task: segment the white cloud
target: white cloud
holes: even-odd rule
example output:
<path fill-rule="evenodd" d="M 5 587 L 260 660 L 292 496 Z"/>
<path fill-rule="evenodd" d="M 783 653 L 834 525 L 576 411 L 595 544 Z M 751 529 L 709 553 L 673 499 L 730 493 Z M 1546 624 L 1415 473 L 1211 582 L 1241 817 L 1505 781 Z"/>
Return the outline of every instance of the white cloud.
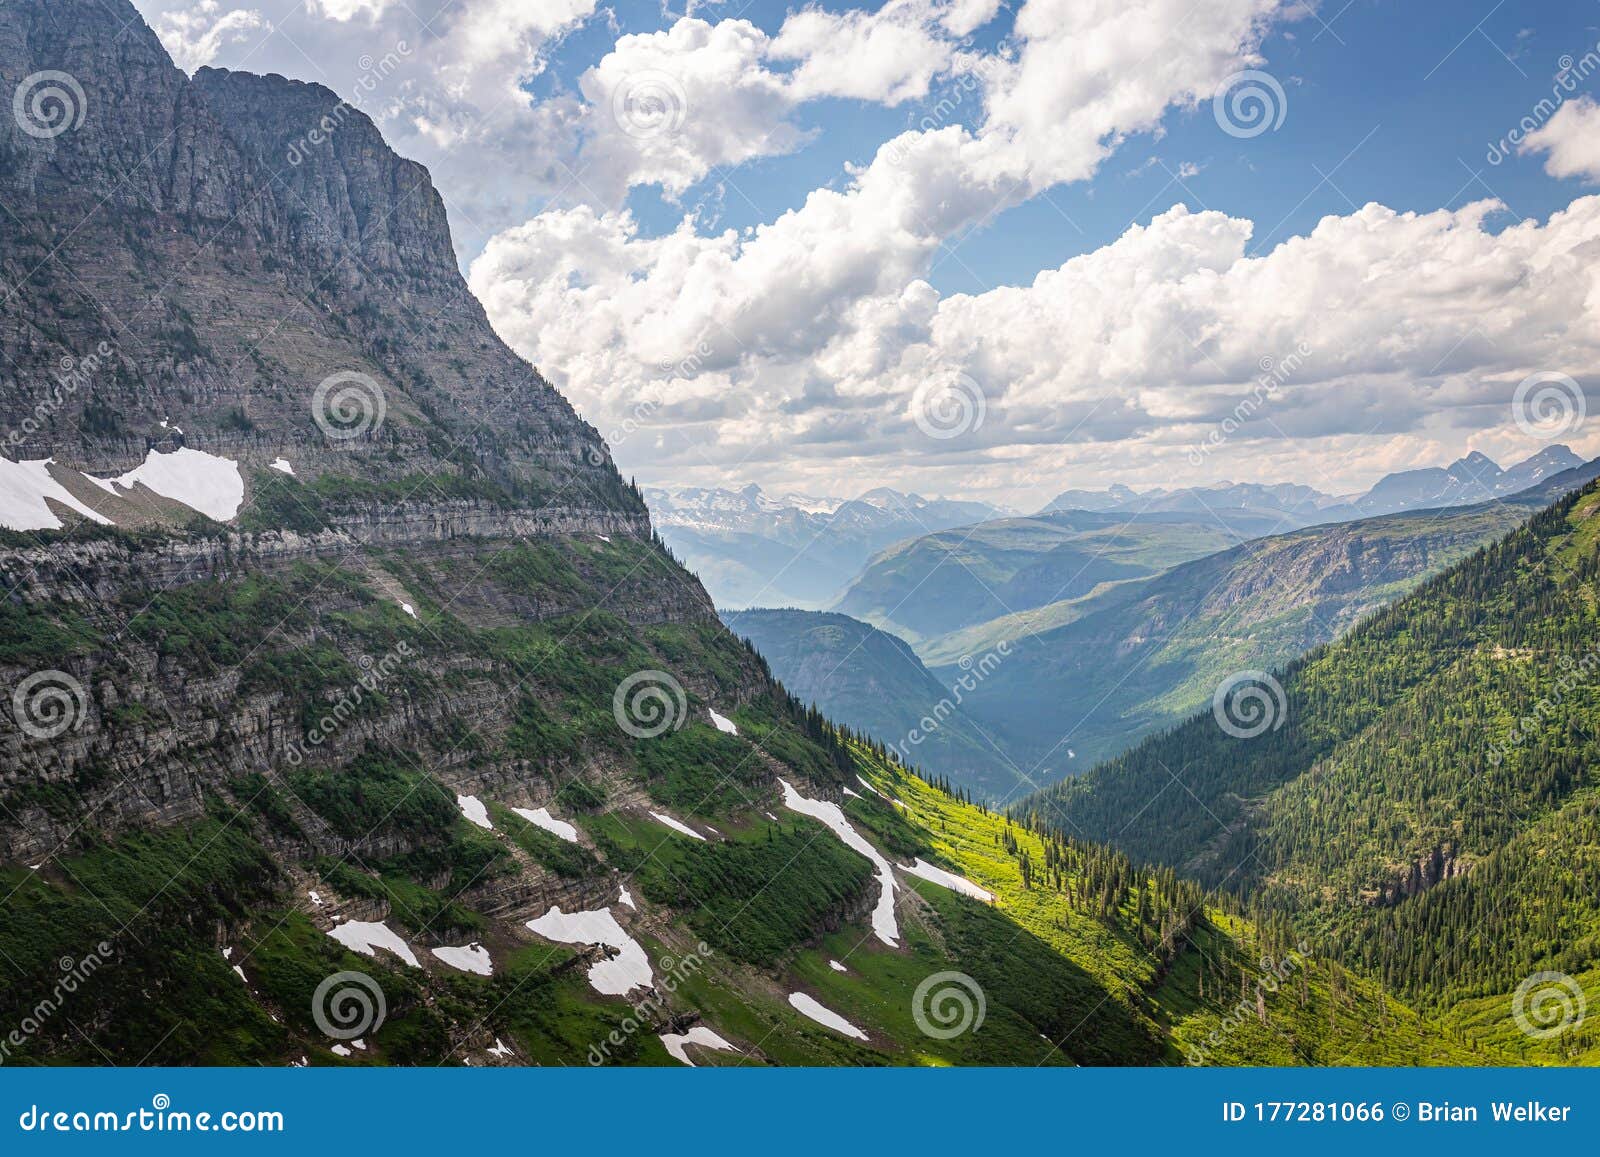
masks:
<path fill-rule="evenodd" d="M 493 241 L 471 276 L 501 332 L 549 373 L 605 432 L 620 431 L 641 400 L 652 412 L 617 448 L 619 459 L 648 479 L 712 477 L 739 462 L 783 463 L 783 485 L 835 476 L 957 490 L 1104 478 L 1095 462 L 1117 461 L 1116 478 L 1192 474 L 1187 451 L 1230 413 L 1262 374 L 1262 360 L 1310 350 L 1267 407 L 1207 465 L 1221 475 L 1252 477 L 1275 463 L 1258 445 L 1338 446 L 1343 457 L 1324 486 L 1359 477 L 1396 433 L 1455 452 L 1473 434 L 1504 451 L 1537 449 L 1516 435 L 1507 403 L 1520 379 L 1547 368 L 1591 380 L 1600 367 L 1600 197 L 1581 199 L 1543 225 L 1529 221 L 1494 233 L 1485 226 L 1494 204 L 1416 215 L 1370 205 L 1252 258 L 1244 254 L 1254 226 L 1247 220 L 1177 207 L 1022 286 L 941 299 L 929 285 L 866 261 L 861 270 L 796 224 L 812 205 L 750 237 L 697 238 L 687 226 L 666 238 L 641 238 L 626 217 L 582 211 L 544 216 Z M 981 383 L 989 401 L 985 425 L 971 436 L 935 444 L 918 431 L 910 409 L 920 383 L 960 372 Z"/>
<path fill-rule="evenodd" d="M 1562 105 L 1547 123 L 1526 138 L 1518 151 L 1525 153 L 1546 153 L 1545 172 L 1556 178 L 1581 177 L 1590 182 L 1600 182 L 1600 108 L 1591 97 L 1585 96 Z"/>
<path fill-rule="evenodd" d="M 251 33 L 267 27 L 267 22 L 260 12 L 252 9 L 232 9 L 224 12 L 218 0 L 201 0 L 190 7 L 162 14 L 154 27 L 177 65 L 189 73 L 212 62 L 225 45 L 247 39 Z"/>

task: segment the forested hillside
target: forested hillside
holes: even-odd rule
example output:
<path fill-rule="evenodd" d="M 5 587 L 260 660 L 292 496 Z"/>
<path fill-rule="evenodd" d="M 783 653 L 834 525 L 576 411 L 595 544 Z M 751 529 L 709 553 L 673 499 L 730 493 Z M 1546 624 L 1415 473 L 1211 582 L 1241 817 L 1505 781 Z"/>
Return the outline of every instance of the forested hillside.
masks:
<path fill-rule="evenodd" d="M 1262 911 L 1279 911 L 1407 992 L 1442 1006 L 1466 996 L 1504 995 L 1539 967 L 1582 975 L 1600 958 L 1594 794 L 1600 758 L 1600 621 L 1600 495 L 1591 483 L 1367 621 L 1348 636 L 1290 665 L 1250 703 L 1220 706 L 1027 803 L 1026 812 L 1066 830 L 1113 841 L 1136 857 L 1157 860 L 1246 896 Z"/>

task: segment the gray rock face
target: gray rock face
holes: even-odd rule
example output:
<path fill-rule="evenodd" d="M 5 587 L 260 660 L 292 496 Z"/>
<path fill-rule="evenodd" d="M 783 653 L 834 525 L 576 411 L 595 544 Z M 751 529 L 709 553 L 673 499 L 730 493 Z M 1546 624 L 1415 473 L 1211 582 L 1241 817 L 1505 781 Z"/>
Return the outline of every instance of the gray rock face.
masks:
<path fill-rule="evenodd" d="M 186 78 L 127 0 L 0 0 L 0 95 L 21 100 L 0 122 L 0 280 L 0 452 L 13 459 L 46 457 L 97 471 L 128 469 L 153 445 L 185 444 L 261 467 L 283 454 L 344 475 L 380 479 L 436 474 L 488 480 L 521 500 L 641 514 L 642 502 L 620 481 L 600 437 L 545 380 L 498 339 L 457 268 L 442 201 L 423 167 L 394 155 L 367 116 L 322 86 L 209 69 Z M 382 396 L 383 420 L 353 439 L 332 438 L 314 411 L 317 386 L 335 374 L 363 375 Z"/>

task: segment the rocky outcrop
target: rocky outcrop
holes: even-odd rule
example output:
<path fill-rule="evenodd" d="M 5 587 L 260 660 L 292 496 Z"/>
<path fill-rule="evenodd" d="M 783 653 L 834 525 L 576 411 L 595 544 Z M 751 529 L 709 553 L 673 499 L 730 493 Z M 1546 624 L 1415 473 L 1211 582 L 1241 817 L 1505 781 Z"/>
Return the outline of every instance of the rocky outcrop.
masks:
<path fill-rule="evenodd" d="M 0 304 L 0 435 L 8 458 L 48 457 L 98 473 L 128 469 L 178 427 L 187 446 L 261 465 L 286 452 L 303 478 L 329 473 L 376 479 L 445 473 L 490 478 L 513 495 L 537 495 L 538 503 L 642 515 L 643 503 L 617 476 L 601 438 L 546 381 L 499 340 L 457 269 L 443 204 L 425 169 L 392 153 L 368 117 L 320 85 L 204 69 L 191 80 L 178 70 L 128 0 L 6 0 L 0 8 L 0 86 L 23 93 L 27 116 L 0 121 L 0 280 L 13 289 Z M 360 376 L 363 433 L 331 422 L 318 385 L 338 374 Z"/>

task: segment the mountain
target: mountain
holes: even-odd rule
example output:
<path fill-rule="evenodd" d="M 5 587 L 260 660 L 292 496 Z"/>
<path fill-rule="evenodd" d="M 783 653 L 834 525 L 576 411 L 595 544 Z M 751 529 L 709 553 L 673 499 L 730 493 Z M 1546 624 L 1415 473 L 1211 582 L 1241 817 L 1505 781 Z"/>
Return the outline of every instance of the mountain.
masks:
<path fill-rule="evenodd" d="M 813 610 L 833 601 L 871 556 L 901 539 L 1002 516 L 1003 511 L 985 503 L 928 498 L 881 488 L 848 500 L 794 495 L 773 499 L 752 483 L 739 490 L 694 488 L 646 488 L 644 492 L 666 544 L 704 582 L 718 607 L 737 609 L 753 605 L 786 604 Z"/>
<path fill-rule="evenodd" d="M 1527 978 L 1559 974 L 1569 1004 L 1600 989 L 1600 903 L 1592 882 L 1600 812 L 1600 693 L 1593 678 L 1600 585 L 1600 490 L 1592 482 L 1369 619 L 1344 638 L 1305 657 L 1075 781 L 1047 790 L 1025 806 L 1082 838 L 1103 838 L 1248 896 L 1253 907 L 1344 945 L 1344 960 L 1379 975 L 1462 1026 L 1525 995 Z M 1600 1050 L 1592 1029 L 1520 1043 L 1563 1061 L 1593 1063 Z"/>
<path fill-rule="evenodd" d="M 1003 752 L 1005 743 L 965 718 L 959 703 L 965 692 L 947 687 L 932 675 L 910 647 L 899 638 L 841 614 L 787 609 L 755 609 L 721 613 L 722 620 L 735 635 L 750 642 L 786 688 L 836 721 L 878 740 L 903 762 L 946 777 L 983 798 L 998 798 L 1013 786 L 1016 777 Z"/>
<path fill-rule="evenodd" d="M 965 628 L 921 649 L 924 659 L 941 681 L 958 678 L 960 656 L 988 653 L 1002 640 L 1010 641 L 1008 659 L 964 698 L 963 709 L 983 727 L 1007 738 L 1006 753 L 1038 783 L 1072 774 L 1124 749 L 1148 732 L 1176 724 L 1211 698 L 1218 684 L 1233 672 L 1277 667 L 1345 632 L 1366 616 L 1525 520 L 1532 511 L 1600 474 L 1599 461 L 1553 477 L 1523 494 L 1472 507 L 1419 511 L 1303 529 L 1250 542 L 1179 566 L 1147 579 L 1102 588 L 1087 595 Z"/>
<path fill-rule="evenodd" d="M 393 155 L 368 120 L 323 87 L 233 73 L 181 74 L 127 0 L 0 0 L 0 73 L 10 85 L 54 85 L 50 102 L 80 101 L 82 115 L 6 122 L 3 147 L 4 417 L 18 433 L 0 473 L 0 687 L 0 950 L 7 1064 L 861 1064 L 1472 1063 L 1501 1054 L 1473 1051 L 1338 962 L 1308 955 L 1217 893 L 1111 850 L 1008 820 L 887 762 L 882 751 L 805 708 L 721 625 L 703 588 L 671 558 L 591 428 L 496 338 L 456 272 L 445 214 L 423 171 Z M 1258 962 L 1267 955 L 1295 980 L 1294 996 L 1268 999 Z M 952 1033 L 950 1000 L 973 1010 Z M 1252 983 L 1260 1006 L 1236 1023 Z"/>
<path fill-rule="evenodd" d="M 1068 490 L 1056 496 L 1039 512 L 1043 514 L 1076 509 L 1104 512 L 1185 512 L 1197 514 L 1247 512 L 1275 518 L 1280 528 L 1289 528 L 1329 519 L 1329 510 L 1335 518 L 1343 508 L 1337 499 L 1306 486 L 1285 483 L 1268 485 L 1224 482 L 1213 486 L 1170 489 L 1158 488 L 1140 493 L 1118 483 L 1104 491 Z"/>
<path fill-rule="evenodd" d="M 940 636 L 1005 615 L 1084 595 L 1100 586 L 1148 576 L 1173 565 L 1215 552 L 1273 528 L 1272 520 L 1252 515 L 1215 517 L 1182 513 L 1118 514 L 1062 510 L 1048 515 L 996 520 L 922 536 L 897 544 L 873 558 L 832 608 L 898 635 L 920 650 Z"/>
<path fill-rule="evenodd" d="M 1552 476 L 1581 465 L 1583 461 L 1565 445 L 1554 445 L 1504 471 L 1482 453 L 1473 452 L 1444 468 L 1426 468 L 1387 475 L 1366 494 L 1353 502 L 1354 507 L 1365 515 L 1428 507 L 1453 506 L 1481 502 L 1527 489 Z"/>
<path fill-rule="evenodd" d="M 1553 476 L 1582 465 L 1584 460 L 1567 447 L 1558 443 L 1504 470 L 1481 452 L 1472 452 L 1446 467 L 1421 468 L 1386 475 L 1363 495 L 1333 496 L 1304 485 L 1224 482 L 1205 487 L 1156 488 L 1138 493 L 1120 482 L 1102 490 L 1070 489 L 1056 496 L 1039 513 L 1076 509 L 1103 512 L 1140 512 L 1159 511 L 1218 512 L 1247 511 L 1281 517 L 1281 530 L 1415 509 L 1476 504 L 1525 490 Z"/>

